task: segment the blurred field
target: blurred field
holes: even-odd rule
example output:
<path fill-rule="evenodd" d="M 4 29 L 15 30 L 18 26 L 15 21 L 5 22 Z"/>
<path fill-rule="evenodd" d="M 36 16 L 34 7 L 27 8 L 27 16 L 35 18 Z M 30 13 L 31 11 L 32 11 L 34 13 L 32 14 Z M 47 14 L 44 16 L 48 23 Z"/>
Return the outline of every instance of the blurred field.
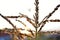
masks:
<path fill-rule="evenodd" d="M 60 33 L 56 32 L 42 32 L 38 33 L 38 35 L 37 40 L 60 40 Z M 13 37 L 5 33 L 0 33 L 0 40 L 11 40 Z M 26 37 L 25 36 L 24 40 L 36 40 L 34 38 Z"/>
<path fill-rule="evenodd" d="M 51 32 L 53 33 L 45 32 L 40 32 L 42 33 L 38 33 L 38 37 L 37 40 L 60 40 L 60 34 L 59 33 L 55 33 Z M 32 38 L 31 38 L 27 38 L 27 40 L 36 40 Z"/>

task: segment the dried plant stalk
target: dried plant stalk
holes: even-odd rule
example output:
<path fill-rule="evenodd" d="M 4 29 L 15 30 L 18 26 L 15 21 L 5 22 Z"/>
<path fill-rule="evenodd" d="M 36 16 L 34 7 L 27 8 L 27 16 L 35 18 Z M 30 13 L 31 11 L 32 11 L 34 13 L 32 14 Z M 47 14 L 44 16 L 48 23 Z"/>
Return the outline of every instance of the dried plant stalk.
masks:
<path fill-rule="evenodd" d="M 49 22 L 60 22 L 60 20 L 58 19 L 54 19 L 56 20 L 46 20 Z"/>
<path fill-rule="evenodd" d="M 40 26 L 40 28 L 38 32 L 40 32 L 42 28 L 43 28 L 47 21 L 47 20 L 43 22 Z"/>
<path fill-rule="evenodd" d="M 9 21 L 9 25 L 10 23 L 14 29 L 13 28 L 10 32 L 9 29 L 5 29 L 4 31 L 8 33 L 13 34 L 13 35 L 18 37 L 19 39 L 24 37 L 22 36 L 25 35 L 23 36 L 33 37 L 31 35 L 23 34 L 17 30 L 26 30 L 24 29 L 17 29 L 15 25 L 14 27 L 14 24 L 7 18 L 22 18 L 22 17 L 26 18 L 29 23 L 30 23 L 35 27 L 36 31 L 35 30 L 36 36 L 36 40 L 37 40 L 37 35 L 40 30 L 41 32 L 41 30 L 44 26 L 46 23 L 47 22 L 60 22 L 60 20 L 58 19 L 52 20 L 48 20 L 48 17 L 49 19 L 52 15 L 52 14 L 56 12 L 60 6 L 60 4 L 56 6 L 56 8 L 50 13 L 39 23 L 38 19 L 39 21 L 39 14 L 38 16 L 39 12 L 39 6 L 38 8 L 39 1 L 37 0 L 35 0 L 35 7 L 36 5 L 35 9 L 36 13 L 35 12 L 34 20 L 30 18 L 26 15 L 20 13 L 20 16 L 3 16 L 1 13 L 0 16 L 3 17 L 8 23 Z M 21 23 L 26 27 L 26 24 L 19 20 L 16 20 Z M 34 34 L 32 30 L 27 30 L 27 31 L 31 32 L 31 33 L 34 37 Z M 39 31 L 37 33 L 37 28 L 40 27 Z M 16 31 L 15 32 L 15 30 L 16 30 Z M 15 39 L 14 38 L 14 40 L 15 40 Z"/>
<path fill-rule="evenodd" d="M 37 36 L 38 32 L 37 31 L 39 21 L 38 23 L 38 21 L 39 15 L 38 17 L 39 11 L 39 6 L 38 8 L 39 1 L 37 0 L 35 0 L 35 7 L 36 5 L 35 10 L 36 12 L 34 17 L 35 21 L 35 25 L 36 33 L 35 40 L 37 40 Z"/>
<path fill-rule="evenodd" d="M 19 20 L 15 20 L 21 23 L 26 27 L 26 24 Z"/>
<path fill-rule="evenodd" d="M 20 14 L 20 18 L 25 17 L 23 18 L 28 18 L 33 21 L 34 21 L 34 20 L 30 18 L 26 15 L 19 13 Z"/>
<path fill-rule="evenodd" d="M 18 34 L 20 33 L 17 29 L 15 25 L 14 27 L 14 24 L 8 19 L 1 14 L 0 15 L 0 16 L 4 18 L 8 23 L 9 21 L 9 25 L 10 23 L 14 29 L 15 29 Z M 20 35 L 19 34 L 19 36 L 20 36 Z"/>
<path fill-rule="evenodd" d="M 55 9 L 48 15 L 39 23 L 39 27 L 41 24 L 46 25 L 44 24 L 43 24 L 45 20 L 46 22 L 48 19 L 49 18 L 50 18 L 55 11 L 57 11 L 60 6 L 60 4 L 58 5 L 57 5 Z M 42 26 L 41 26 L 39 31 L 44 27 Z"/>
<path fill-rule="evenodd" d="M 18 20 L 17 21 L 21 23 L 26 27 L 26 23 L 25 25 L 22 21 Z M 27 31 L 31 32 L 31 33 L 34 37 L 33 31 L 31 30 L 27 30 Z M 29 20 L 29 22 L 30 22 L 30 21 Z"/>
<path fill-rule="evenodd" d="M 51 17 L 54 12 L 55 14 L 55 10 L 56 12 L 60 6 L 60 4 L 58 5 L 57 5 L 55 9 L 48 15 L 38 24 L 40 25 L 42 23 L 44 22 L 42 21 L 49 20 L 47 19 Z"/>
<path fill-rule="evenodd" d="M 18 33 L 14 30 L 16 29 L 6 29 L 8 28 L 4 29 L 4 32 L 10 34 L 10 35 L 14 35 L 14 40 L 16 36 L 17 37 L 20 39 L 20 38 L 24 39 L 24 36 L 31 37 L 33 37 L 31 35 L 20 33 Z M 30 30 L 26 30 L 32 33 L 33 36 L 33 32 Z M 18 30 L 20 30 L 19 28 Z"/>
<path fill-rule="evenodd" d="M 30 33 L 31 31 L 31 33 L 34 37 L 34 34 L 32 30 L 28 30 Z"/>
<path fill-rule="evenodd" d="M 22 17 L 26 18 L 28 22 L 32 24 L 34 26 L 35 26 L 34 22 L 33 24 L 34 20 L 30 18 L 26 15 L 20 13 L 21 17 L 20 15 L 21 19 Z M 32 21 L 33 21 L 33 22 L 32 23 Z"/>
<path fill-rule="evenodd" d="M 9 21 L 9 25 L 10 23 L 15 30 L 16 28 L 12 22 L 4 16 L 1 14 L 0 15 L 0 16 L 4 18 L 8 23 Z"/>
<path fill-rule="evenodd" d="M 5 16 L 3 17 L 10 18 L 19 18 L 21 16 Z"/>

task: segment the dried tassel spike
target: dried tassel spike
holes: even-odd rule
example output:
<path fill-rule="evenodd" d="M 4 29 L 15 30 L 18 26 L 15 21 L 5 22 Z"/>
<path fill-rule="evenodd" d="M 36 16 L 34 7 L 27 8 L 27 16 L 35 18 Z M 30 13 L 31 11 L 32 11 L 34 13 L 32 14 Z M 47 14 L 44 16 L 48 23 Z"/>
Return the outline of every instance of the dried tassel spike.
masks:
<path fill-rule="evenodd" d="M 26 27 L 26 24 L 19 20 L 15 20 L 21 23 Z"/>
<path fill-rule="evenodd" d="M 49 22 L 60 22 L 60 20 L 58 19 L 54 19 L 56 20 L 46 20 Z"/>
<path fill-rule="evenodd" d="M 48 15 L 39 23 L 39 26 L 42 22 L 43 24 L 43 21 L 48 20 L 48 18 L 50 18 L 55 11 L 58 10 L 59 6 L 60 8 L 60 3 L 59 5 L 57 5 L 55 9 Z"/>

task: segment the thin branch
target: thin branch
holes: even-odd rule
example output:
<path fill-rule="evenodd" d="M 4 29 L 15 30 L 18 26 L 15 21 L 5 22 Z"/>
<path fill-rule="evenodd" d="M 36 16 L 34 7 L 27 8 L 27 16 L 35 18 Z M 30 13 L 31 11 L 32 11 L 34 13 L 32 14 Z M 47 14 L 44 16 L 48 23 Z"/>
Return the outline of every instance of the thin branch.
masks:
<path fill-rule="evenodd" d="M 19 13 L 20 14 L 20 18 L 25 17 L 23 18 L 28 18 L 33 21 L 34 21 L 34 20 L 30 18 L 26 15 Z"/>
<path fill-rule="evenodd" d="M 0 16 L 6 20 L 9 24 L 11 24 L 14 29 L 16 29 L 16 25 L 15 27 L 14 24 L 8 19 L 1 14 L 0 15 Z"/>
<path fill-rule="evenodd" d="M 27 17 L 27 21 L 30 23 L 35 27 L 35 23 L 34 23 L 28 18 Z"/>
<path fill-rule="evenodd" d="M 1 17 L 5 19 L 8 23 L 12 25 L 12 26 L 16 31 L 18 34 L 20 33 L 17 29 L 15 25 L 14 27 L 14 24 L 8 19 L 1 14 L 0 15 Z"/>
<path fill-rule="evenodd" d="M 21 23 L 26 27 L 26 24 L 19 20 L 15 20 Z"/>
<path fill-rule="evenodd" d="M 41 30 L 44 26 L 46 24 L 47 20 L 45 20 L 41 25 L 39 30 L 38 31 L 38 32 L 41 31 Z"/>
<path fill-rule="evenodd" d="M 60 20 L 58 19 L 54 19 L 56 20 L 46 20 L 49 22 L 60 22 Z"/>
<path fill-rule="evenodd" d="M 30 32 L 31 32 L 31 33 L 34 37 L 34 34 L 32 30 L 26 30 Z M 26 26 L 22 21 L 18 20 L 17 21 L 21 23 L 26 27 Z"/>
<path fill-rule="evenodd" d="M 26 26 L 22 21 L 18 20 L 16 21 L 19 21 L 21 23 L 26 27 Z M 33 30 L 28 30 L 26 31 L 32 32 L 30 33 L 34 36 L 33 32 L 31 31 Z M 23 30 L 24 30 L 24 29 L 23 28 Z"/>
<path fill-rule="evenodd" d="M 38 17 L 39 9 L 38 4 L 39 4 L 38 0 L 35 0 L 35 7 L 36 5 L 35 12 L 36 10 L 35 17 L 34 15 L 36 26 L 38 23 L 38 19 L 39 15 Z"/>
<path fill-rule="evenodd" d="M 19 18 L 21 16 L 5 16 L 3 17 L 10 18 Z"/>
<path fill-rule="evenodd" d="M 34 37 L 34 34 L 32 30 L 28 30 L 30 33 L 31 31 L 31 33 Z"/>
<path fill-rule="evenodd" d="M 24 17 L 26 18 L 28 22 L 32 24 L 34 26 L 35 26 L 34 22 L 33 24 L 34 20 L 30 18 L 26 15 L 20 13 L 21 17 L 20 15 L 21 18 Z M 33 22 L 32 23 L 32 21 L 33 21 Z"/>
<path fill-rule="evenodd" d="M 54 19 L 56 20 L 45 20 L 42 24 L 42 25 L 39 30 L 38 32 L 43 28 L 47 21 L 48 22 L 60 22 L 60 20 L 58 19 Z"/>
<path fill-rule="evenodd" d="M 54 12 L 55 14 L 55 10 L 56 12 L 60 6 L 60 4 L 58 5 L 57 5 L 55 9 L 48 15 L 39 23 L 39 26 L 42 22 L 43 24 L 43 20 L 44 21 L 51 17 Z"/>

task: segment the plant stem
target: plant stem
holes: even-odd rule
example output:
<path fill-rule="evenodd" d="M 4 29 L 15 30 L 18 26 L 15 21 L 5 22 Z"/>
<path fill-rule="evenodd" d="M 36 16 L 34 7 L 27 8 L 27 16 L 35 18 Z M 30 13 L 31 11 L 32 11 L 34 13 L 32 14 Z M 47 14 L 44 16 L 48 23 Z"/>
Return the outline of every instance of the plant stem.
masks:
<path fill-rule="evenodd" d="M 37 33 L 38 23 L 38 18 L 39 16 L 38 15 L 39 11 L 38 13 L 39 8 L 38 10 L 38 4 L 39 4 L 38 0 L 35 0 L 35 5 L 36 7 L 35 12 L 36 10 L 35 17 L 35 25 L 36 33 L 35 40 L 37 40 L 37 36 L 38 32 Z"/>
<path fill-rule="evenodd" d="M 36 40 L 37 40 L 37 27 L 36 29 L 36 38 L 35 36 Z"/>

